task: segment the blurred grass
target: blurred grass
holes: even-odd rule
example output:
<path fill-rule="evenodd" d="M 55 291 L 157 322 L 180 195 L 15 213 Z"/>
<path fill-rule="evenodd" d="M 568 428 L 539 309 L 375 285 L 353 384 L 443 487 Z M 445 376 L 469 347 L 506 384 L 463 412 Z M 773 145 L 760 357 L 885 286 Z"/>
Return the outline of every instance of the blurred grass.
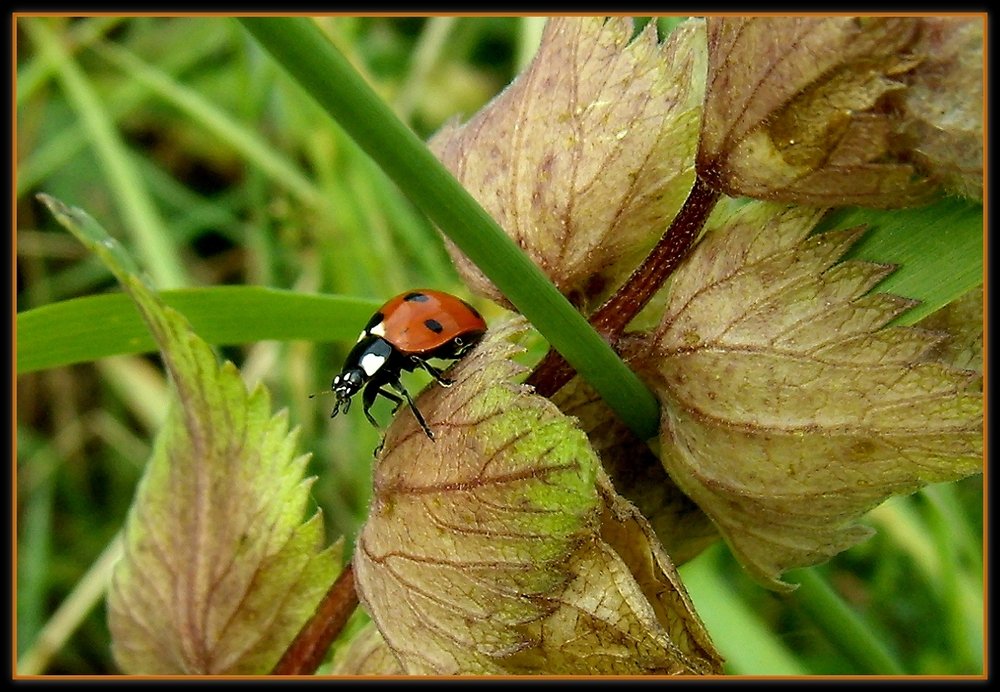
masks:
<path fill-rule="evenodd" d="M 428 284 L 466 295 L 431 225 L 301 89 L 289 81 L 235 22 L 222 18 L 17 18 L 17 310 L 21 312 L 104 291 L 113 285 L 106 273 L 42 212 L 33 195 L 43 191 L 83 208 L 120 237 L 157 282 L 209 287 L 267 286 L 306 293 L 342 294 L 368 306 L 408 287 Z M 879 661 L 853 653 L 815 610 L 816 598 L 836 598 L 907 674 L 977 674 L 983 669 L 983 507 L 981 478 L 893 500 L 870 514 L 877 536 L 809 573 L 821 582 L 783 597 L 755 587 L 720 545 L 681 570 L 734 674 L 870 674 Z M 17 655 L 37 673 L 113 674 L 98 583 L 147 456 L 165 383 L 155 357 L 124 356 L 20 375 L 17 384 Z M 511 80 L 534 52 L 543 22 L 538 18 L 323 18 L 317 23 L 375 89 L 424 138 L 455 114 L 466 118 Z M 314 497 L 326 514 L 330 535 L 354 536 L 368 505 L 371 450 L 379 433 L 351 417 L 328 418 L 329 404 L 307 395 L 325 389 L 350 341 L 271 341 L 219 348 L 253 382 L 262 380 L 302 428 L 301 449 L 313 451 Z M 233 313 L 233 320 L 258 320 L 261 316 L 248 306 Z M 351 325 L 329 325 L 330 335 L 359 329 Z M 489 320 L 500 312 L 478 302 Z M 387 406 L 375 414 L 387 421 Z"/>

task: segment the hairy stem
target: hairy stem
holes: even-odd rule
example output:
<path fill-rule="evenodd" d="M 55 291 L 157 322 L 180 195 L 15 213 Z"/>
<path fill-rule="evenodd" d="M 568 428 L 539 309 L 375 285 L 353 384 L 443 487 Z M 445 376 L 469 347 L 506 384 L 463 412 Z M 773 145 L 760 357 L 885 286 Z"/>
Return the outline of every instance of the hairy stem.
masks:
<path fill-rule="evenodd" d="M 590 316 L 589 323 L 613 346 L 629 323 L 648 302 L 677 267 L 688 252 L 721 194 L 696 177 L 694 185 L 684 204 L 657 244 L 617 292 Z M 557 351 L 551 349 L 527 379 L 526 383 L 533 386 L 538 394 L 548 397 L 555 393 L 573 377 L 574 370 Z"/>
<path fill-rule="evenodd" d="M 315 612 L 302 628 L 271 672 L 272 675 L 313 675 L 321 663 L 334 639 L 338 636 L 359 602 L 354 579 L 352 565 L 349 561 L 317 607 Z"/>

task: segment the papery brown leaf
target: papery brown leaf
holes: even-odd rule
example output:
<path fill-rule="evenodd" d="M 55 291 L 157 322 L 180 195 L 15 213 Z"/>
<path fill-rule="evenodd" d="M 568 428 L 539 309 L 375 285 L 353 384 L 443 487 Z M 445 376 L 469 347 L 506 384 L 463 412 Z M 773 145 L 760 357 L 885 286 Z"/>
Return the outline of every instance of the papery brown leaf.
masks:
<path fill-rule="evenodd" d="M 621 557 L 653 608 L 657 620 L 664 625 L 669 639 L 677 649 L 679 660 L 689 659 L 687 670 L 677 666 L 674 672 L 720 673 L 723 660 L 716 650 L 696 613 L 672 561 L 663 549 L 646 519 L 637 508 L 618 494 L 607 477 L 599 474 L 599 487 L 604 504 L 602 516 L 601 537 Z"/>
<path fill-rule="evenodd" d="M 666 43 L 658 44 L 654 22 L 632 39 L 632 21 L 626 18 L 566 17 L 549 20 L 534 62 L 506 90 L 465 125 L 446 127 L 429 142 L 431 150 L 563 292 L 580 304 L 605 295 L 630 272 L 664 230 L 691 187 L 704 71 L 704 23 L 694 19 L 676 28 Z M 499 302 L 503 297 L 451 243 L 447 245 L 468 286 Z"/>
<path fill-rule="evenodd" d="M 957 300 L 932 313 L 918 322 L 915 326 L 929 330 L 939 331 L 946 335 L 931 353 L 933 357 L 953 367 L 982 372 L 983 366 L 984 313 L 983 296 L 983 288 L 979 287 L 967 293 Z"/>
<path fill-rule="evenodd" d="M 920 30 L 918 20 L 910 18 L 729 17 L 708 19 L 708 79 L 698 161 L 698 175 L 728 195 L 819 205 L 907 206 L 926 199 L 933 187 L 891 150 L 897 119 L 882 106 L 888 95 L 905 87 L 901 77 L 920 62 L 910 51 Z"/>
<path fill-rule="evenodd" d="M 880 328 L 912 303 L 894 296 L 867 293 L 892 267 L 856 261 L 834 264 L 859 235 L 859 228 L 807 237 L 821 212 L 754 202 L 708 233 L 674 276 L 666 313 L 659 330 L 626 346 L 630 361 L 647 376 L 662 401 L 661 457 L 672 478 L 714 521 L 738 558 L 755 578 L 774 589 L 788 586 L 777 578 L 787 569 L 816 564 L 864 539 L 871 531 L 853 522 L 892 494 L 908 493 L 927 483 L 954 480 L 982 470 L 982 399 L 973 372 L 954 369 L 928 358 L 940 335 L 916 328 Z"/>
<path fill-rule="evenodd" d="M 350 642 L 345 648 L 337 652 L 330 673 L 334 675 L 371 675 L 376 676 L 401 675 L 405 672 L 373 623 L 368 623 Z"/>
<path fill-rule="evenodd" d="M 354 561 L 359 594 L 390 651 L 406 673 L 440 674 L 555 673 L 569 674 L 709 672 L 719 668 L 710 643 L 665 555 L 649 534 L 643 545 L 655 568 L 631 554 L 641 549 L 621 539 L 630 556 L 623 558 L 605 537 L 608 522 L 607 487 L 585 435 L 550 402 L 513 381 L 523 371 L 510 360 L 515 348 L 509 341 L 515 329 L 509 325 L 493 328 L 475 350 L 448 373 L 456 382 L 447 389 L 434 386 L 417 401 L 436 437 L 430 441 L 405 412 L 389 428 L 384 452 L 375 466 L 372 509 L 358 540 Z M 368 643 L 360 654 L 378 656 L 378 645 Z"/>
<path fill-rule="evenodd" d="M 941 181 L 948 192 L 980 200 L 983 192 L 983 124 L 984 102 L 983 45 L 984 18 L 930 17 L 922 19 L 922 33 L 915 51 L 924 58 L 911 76 L 904 94 L 904 123 L 901 128 L 906 135 L 918 166 L 929 175 Z"/>

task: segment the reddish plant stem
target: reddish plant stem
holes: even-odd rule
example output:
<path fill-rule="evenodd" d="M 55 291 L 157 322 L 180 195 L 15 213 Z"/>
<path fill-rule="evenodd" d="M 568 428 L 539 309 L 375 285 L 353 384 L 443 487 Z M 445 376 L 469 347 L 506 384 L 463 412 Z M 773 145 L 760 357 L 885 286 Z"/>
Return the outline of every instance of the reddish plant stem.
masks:
<path fill-rule="evenodd" d="M 618 291 L 590 316 L 589 322 L 613 347 L 628 324 L 648 302 L 670 276 L 687 254 L 721 194 L 711 188 L 698 177 L 684 204 L 654 248 Z M 525 382 L 533 386 L 536 392 L 547 397 L 553 395 L 573 377 L 575 371 L 556 350 L 551 348 Z"/>
<path fill-rule="evenodd" d="M 688 253 L 721 194 L 708 186 L 697 177 L 690 194 L 667 230 L 650 253 L 619 290 L 590 317 L 591 324 L 607 338 L 617 339 L 628 324 L 658 291 Z"/>
<path fill-rule="evenodd" d="M 347 621 L 359 603 L 354 578 L 352 565 L 349 561 L 321 601 L 312 617 L 307 621 L 271 672 L 272 675 L 313 675 L 323 660 L 332 643 L 342 630 Z"/>

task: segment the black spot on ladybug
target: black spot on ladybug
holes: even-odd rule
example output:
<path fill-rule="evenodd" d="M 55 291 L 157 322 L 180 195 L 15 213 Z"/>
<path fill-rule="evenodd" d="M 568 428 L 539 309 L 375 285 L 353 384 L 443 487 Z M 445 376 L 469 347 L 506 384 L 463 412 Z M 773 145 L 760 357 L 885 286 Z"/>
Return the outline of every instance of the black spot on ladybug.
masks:
<path fill-rule="evenodd" d="M 376 312 L 369 320 L 365 327 L 364 332 L 370 332 L 373 328 L 384 320 L 384 315 L 380 312 Z"/>
<path fill-rule="evenodd" d="M 436 320 L 432 319 L 428 319 L 424 321 L 424 325 L 429 329 L 434 332 L 440 334 L 443 330 L 443 326 Z"/>
<path fill-rule="evenodd" d="M 403 300 L 409 302 L 409 301 L 420 302 L 426 302 L 430 299 L 427 295 L 419 292 L 413 292 L 406 294 L 403 298 Z"/>

